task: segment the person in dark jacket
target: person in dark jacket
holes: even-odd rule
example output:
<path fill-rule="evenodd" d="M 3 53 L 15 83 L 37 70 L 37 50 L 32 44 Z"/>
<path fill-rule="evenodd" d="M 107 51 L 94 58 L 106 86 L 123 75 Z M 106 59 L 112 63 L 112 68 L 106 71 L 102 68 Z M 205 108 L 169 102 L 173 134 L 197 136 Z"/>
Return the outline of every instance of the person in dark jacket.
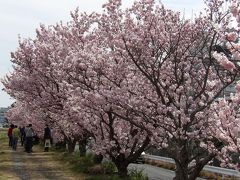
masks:
<path fill-rule="evenodd" d="M 21 146 L 25 145 L 24 144 L 26 134 L 25 136 L 25 127 L 24 126 L 19 128 L 20 130 L 21 138 L 20 136 L 21 140 Z"/>
<path fill-rule="evenodd" d="M 48 152 L 49 150 L 50 145 L 51 147 L 51 131 L 47 124 L 46 125 L 46 126 L 44 130 L 44 148 L 45 146 L 44 151 Z"/>

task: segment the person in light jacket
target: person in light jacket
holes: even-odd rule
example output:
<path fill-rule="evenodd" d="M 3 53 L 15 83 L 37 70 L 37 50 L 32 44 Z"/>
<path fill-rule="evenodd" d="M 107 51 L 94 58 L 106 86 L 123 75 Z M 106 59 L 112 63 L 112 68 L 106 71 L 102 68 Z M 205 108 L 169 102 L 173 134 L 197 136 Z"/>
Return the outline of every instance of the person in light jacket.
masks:
<path fill-rule="evenodd" d="M 16 126 L 18 125 L 15 125 L 13 130 L 12 133 L 13 142 L 12 145 L 12 149 L 16 151 L 17 150 L 17 146 L 18 140 L 20 137 L 20 131 L 18 127 Z"/>

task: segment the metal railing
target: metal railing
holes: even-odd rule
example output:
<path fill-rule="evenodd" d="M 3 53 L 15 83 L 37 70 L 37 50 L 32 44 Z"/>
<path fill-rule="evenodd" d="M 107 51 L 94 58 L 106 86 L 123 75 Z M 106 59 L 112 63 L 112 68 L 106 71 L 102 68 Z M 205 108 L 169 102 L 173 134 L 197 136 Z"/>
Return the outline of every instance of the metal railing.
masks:
<path fill-rule="evenodd" d="M 218 174 L 220 174 L 222 177 L 223 180 L 225 176 L 230 176 L 234 178 L 240 178 L 240 174 L 239 171 L 231 169 L 224 168 L 213 166 L 205 165 L 203 169 L 203 170 L 211 172 Z M 149 159 L 163 162 L 175 164 L 175 161 L 171 158 L 164 157 L 160 156 L 151 155 L 147 154 L 145 154 L 142 156 L 146 159 Z"/>

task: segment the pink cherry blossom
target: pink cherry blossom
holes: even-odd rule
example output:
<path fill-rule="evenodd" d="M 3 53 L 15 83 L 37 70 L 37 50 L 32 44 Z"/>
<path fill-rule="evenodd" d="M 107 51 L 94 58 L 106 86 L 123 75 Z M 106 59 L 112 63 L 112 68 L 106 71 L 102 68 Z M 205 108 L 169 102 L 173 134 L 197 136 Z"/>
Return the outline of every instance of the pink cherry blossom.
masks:
<path fill-rule="evenodd" d="M 123 9 L 120 0 L 109 0 L 103 7 L 103 13 L 81 14 L 78 9 L 71 13 L 72 20 L 66 24 L 60 23 L 54 26 L 41 25 L 37 32 L 36 39 L 20 39 L 19 48 L 11 55 L 14 71 L 2 79 L 6 92 L 16 99 L 17 103 L 7 114 L 10 121 L 21 124 L 32 122 L 36 128 L 42 129 L 45 123 L 50 123 L 54 129 L 56 139 L 61 140 L 65 139 L 72 151 L 77 140 L 83 143 L 89 138 L 93 142 L 92 149 L 95 153 L 108 157 L 117 165 L 120 175 L 126 175 L 128 165 L 144 152 L 150 145 L 163 150 L 176 161 L 176 180 L 185 180 L 196 179 L 204 165 L 216 158 L 222 161 L 222 165 L 233 165 L 231 161 L 231 154 L 240 150 L 240 140 L 237 135 L 240 122 L 237 108 L 240 101 L 239 84 L 236 84 L 236 93 L 226 97 L 222 94 L 228 87 L 233 86 L 239 76 L 239 46 L 237 28 L 229 29 L 232 19 L 239 19 L 237 13 L 239 6 L 235 1 L 219 0 L 206 0 L 206 12 L 198 16 L 193 20 L 183 19 L 179 12 L 168 9 L 163 6 L 156 6 L 156 2 L 152 0 L 148 1 L 143 0 L 137 1 L 128 9 Z"/>
<path fill-rule="evenodd" d="M 224 54 L 221 54 L 214 52 L 213 55 L 214 58 L 216 58 L 220 65 L 224 68 L 230 71 L 234 71 L 232 70 L 236 69 L 235 64 L 229 60 L 228 59 Z"/>

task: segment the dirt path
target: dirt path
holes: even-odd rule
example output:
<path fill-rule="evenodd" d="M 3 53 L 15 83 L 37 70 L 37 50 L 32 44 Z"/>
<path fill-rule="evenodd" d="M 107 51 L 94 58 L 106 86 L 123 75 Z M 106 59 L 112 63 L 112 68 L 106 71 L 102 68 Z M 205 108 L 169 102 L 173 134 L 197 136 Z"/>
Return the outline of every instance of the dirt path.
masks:
<path fill-rule="evenodd" d="M 72 173 L 70 170 L 61 163 L 55 160 L 52 152 L 45 152 L 38 146 L 33 146 L 33 153 L 25 153 L 23 147 L 19 146 L 18 147 L 17 151 L 13 151 L 8 147 L 6 141 L 4 144 L 0 144 L 0 180 L 57 180 L 80 180 L 84 179 L 77 175 Z"/>
<path fill-rule="evenodd" d="M 51 152 L 47 153 L 42 151 L 42 153 L 36 146 L 33 150 L 35 151 L 32 153 L 26 153 L 24 152 L 22 147 L 18 147 L 20 148 L 16 152 L 12 151 L 12 153 L 11 153 L 14 164 L 13 168 L 18 177 L 23 180 L 36 179 L 42 180 L 43 179 L 70 180 L 74 180 L 77 178 L 73 177 L 72 173 L 65 168 L 59 163 L 53 159 L 52 154 Z"/>
<path fill-rule="evenodd" d="M 20 179 L 30 179 L 30 177 L 25 165 L 24 159 L 26 159 L 25 154 L 22 152 L 18 150 L 17 152 L 13 152 L 13 151 L 10 152 L 12 161 L 13 163 L 13 170 L 15 173 L 19 178 Z M 22 147 L 21 150 L 23 149 Z"/>

